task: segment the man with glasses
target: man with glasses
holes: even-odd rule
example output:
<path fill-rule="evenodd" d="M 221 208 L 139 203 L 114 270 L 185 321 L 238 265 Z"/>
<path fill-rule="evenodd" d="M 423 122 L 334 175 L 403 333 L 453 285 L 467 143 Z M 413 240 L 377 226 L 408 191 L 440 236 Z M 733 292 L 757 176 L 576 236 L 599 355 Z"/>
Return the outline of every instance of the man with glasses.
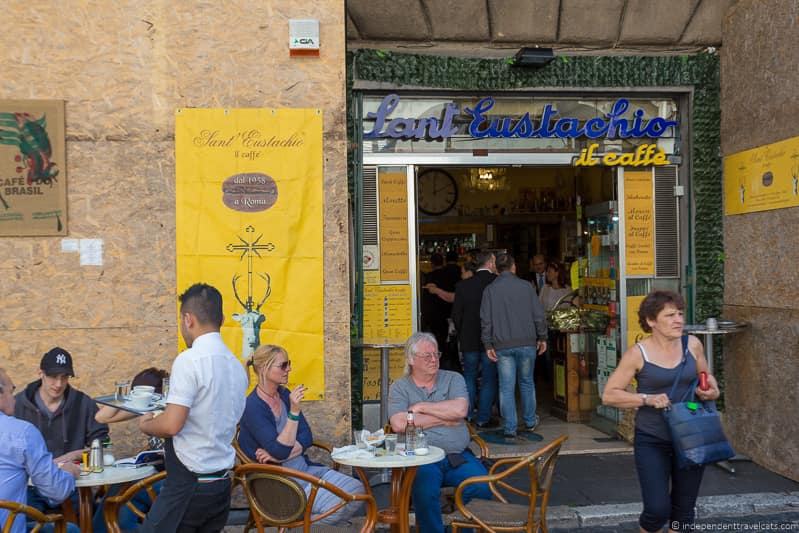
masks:
<path fill-rule="evenodd" d="M 39 379 L 27 385 L 25 389 L 17 394 L 15 400 L 14 417 L 31 423 L 40 431 L 49 452 L 53 454 L 55 463 L 69 463 L 80 460 L 84 449 L 90 446 L 94 439 L 104 440 L 108 435 L 108 425 L 96 422 L 97 405 L 89 396 L 69 384 L 70 378 L 74 377 L 73 358 L 66 349 L 55 347 L 43 355 L 40 364 Z M 52 510 L 49 501 L 34 487 L 28 487 L 28 505 L 46 513 Z M 77 508 L 77 492 L 71 496 Z"/>
<path fill-rule="evenodd" d="M 206 284 L 195 284 L 180 296 L 180 330 L 188 348 L 177 357 L 172 367 L 166 410 L 158 416 L 149 413 L 139 418 L 139 427 L 145 434 L 165 439 L 165 462 L 167 477 L 160 493 L 139 531 L 146 532 L 171 533 L 177 531 L 221 531 L 226 524 L 229 511 L 231 486 L 230 471 L 236 458 L 232 442 L 237 424 L 244 410 L 246 398 L 247 375 L 242 365 L 225 345 L 220 334 L 223 317 L 222 297 L 218 290 Z"/>
<path fill-rule="evenodd" d="M 515 262 L 511 254 L 503 253 L 496 258 L 496 266 L 499 276 L 483 292 L 480 314 L 481 322 L 481 336 L 488 358 L 498 363 L 500 409 L 504 425 L 504 438 L 515 440 L 518 422 L 515 395 L 515 387 L 518 380 L 522 407 L 522 417 L 527 431 L 533 431 L 539 422 L 536 413 L 536 396 L 534 380 L 534 370 L 536 355 L 546 352 L 547 328 L 543 308 L 531 285 L 516 276 Z"/>
<path fill-rule="evenodd" d="M 413 412 L 416 426 L 424 429 L 429 444 L 443 449 L 447 455 L 439 462 L 418 467 L 412 490 L 412 498 L 419 530 L 425 533 L 444 533 L 439 500 L 441 487 L 446 486 L 456 487 L 465 479 L 474 476 L 487 474 L 486 469 L 467 447 L 471 437 L 464 421 L 470 404 L 464 378 L 458 373 L 439 369 L 440 352 L 434 335 L 424 332 L 416 332 L 405 343 L 405 375 L 390 386 L 388 412 L 393 431 L 400 433 L 405 432 L 407 411 Z M 475 498 L 491 499 L 491 492 L 486 484 L 475 484 L 468 487 L 463 494 L 464 502 Z"/>
<path fill-rule="evenodd" d="M 71 462 L 67 462 L 57 465 L 53 460 L 52 455 L 47 449 L 41 434 L 31 423 L 14 417 L 15 408 L 14 385 L 4 370 L 0 367 L 0 440 L 3 444 L 0 448 L 0 500 L 27 503 L 26 491 L 29 479 L 32 486 L 38 488 L 38 492 L 51 506 L 56 506 L 73 492 L 75 487 L 74 479 L 80 474 L 79 466 Z M 11 533 L 23 533 L 26 529 L 25 516 L 19 515 L 10 528 Z M 0 510 L 0 524 L 4 523 L 8 515 L 8 511 Z M 70 533 L 79 531 L 77 527 L 71 524 L 67 527 Z M 53 531 L 52 525 L 42 528 L 42 531 Z"/>

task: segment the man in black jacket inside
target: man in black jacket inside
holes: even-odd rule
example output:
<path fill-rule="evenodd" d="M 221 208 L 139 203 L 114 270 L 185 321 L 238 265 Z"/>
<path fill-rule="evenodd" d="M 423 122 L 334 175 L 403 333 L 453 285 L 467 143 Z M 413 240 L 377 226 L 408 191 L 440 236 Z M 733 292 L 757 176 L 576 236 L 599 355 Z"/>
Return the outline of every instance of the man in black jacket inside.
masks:
<path fill-rule="evenodd" d="M 40 362 L 39 379 L 29 384 L 15 396 L 16 403 L 14 414 L 16 418 L 28 421 L 39 429 L 43 436 L 48 450 L 53 455 L 55 464 L 80 460 L 84 449 L 90 446 L 93 439 L 105 439 L 108 435 L 108 425 L 95 422 L 95 415 L 98 409 L 94 401 L 87 395 L 69 385 L 69 379 L 74 376 L 72 356 L 64 348 L 56 347 L 46 353 Z M 48 510 L 47 502 L 34 487 L 28 487 L 28 504 L 44 512 Z"/>
<path fill-rule="evenodd" d="M 479 428 L 491 427 L 491 409 L 496 400 L 498 386 L 496 364 L 488 358 L 481 339 L 480 307 L 484 289 L 496 278 L 495 269 L 495 255 L 488 251 L 480 251 L 475 256 L 475 261 L 479 267 L 473 276 L 456 284 L 452 313 L 452 319 L 454 323 L 463 357 L 463 372 L 469 395 L 469 418 L 477 410 L 475 422 Z M 480 375 L 480 386 L 478 391 L 478 375 Z"/>

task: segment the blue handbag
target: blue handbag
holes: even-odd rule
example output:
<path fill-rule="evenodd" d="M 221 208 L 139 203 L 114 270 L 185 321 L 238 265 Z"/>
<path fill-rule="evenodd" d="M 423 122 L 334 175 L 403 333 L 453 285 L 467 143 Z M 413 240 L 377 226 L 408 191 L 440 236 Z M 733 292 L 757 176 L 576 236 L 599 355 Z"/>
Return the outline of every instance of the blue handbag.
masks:
<path fill-rule="evenodd" d="M 728 459 L 734 456 L 734 452 L 724 433 L 719 414 L 714 401 L 696 401 L 694 392 L 698 384 L 698 379 L 694 379 L 690 388 L 679 402 L 674 402 L 674 395 L 686 361 L 686 357 L 691 356 L 687 350 L 688 336 L 682 336 L 683 358 L 669 394 L 672 405 L 663 411 L 663 415 L 671 432 L 674 450 L 679 468 L 683 469 L 700 466 Z"/>

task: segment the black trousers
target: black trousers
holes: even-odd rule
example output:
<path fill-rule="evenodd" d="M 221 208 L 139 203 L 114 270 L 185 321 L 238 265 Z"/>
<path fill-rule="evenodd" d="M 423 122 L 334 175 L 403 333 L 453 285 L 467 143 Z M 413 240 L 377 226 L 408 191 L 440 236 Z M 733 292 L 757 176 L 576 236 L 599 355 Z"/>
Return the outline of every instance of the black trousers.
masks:
<path fill-rule="evenodd" d="M 190 494 L 181 488 L 173 487 L 179 490 L 169 490 L 168 479 L 146 518 L 139 531 L 143 532 L 210 533 L 216 533 L 222 530 L 226 525 L 230 508 L 231 482 L 227 479 L 205 483 L 197 482 Z"/>

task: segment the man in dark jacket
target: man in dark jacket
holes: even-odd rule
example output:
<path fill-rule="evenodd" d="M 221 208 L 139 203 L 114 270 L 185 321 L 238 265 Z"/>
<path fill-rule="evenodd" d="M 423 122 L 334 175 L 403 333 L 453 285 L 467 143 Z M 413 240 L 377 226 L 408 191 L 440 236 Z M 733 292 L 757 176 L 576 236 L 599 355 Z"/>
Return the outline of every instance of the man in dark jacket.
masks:
<path fill-rule="evenodd" d="M 517 418 L 515 399 L 515 385 L 518 379 L 522 409 L 522 417 L 527 431 L 533 431 L 537 425 L 535 387 L 533 378 L 536 355 L 546 352 L 547 330 L 543 308 L 531 284 L 517 277 L 514 258 L 509 254 L 500 254 L 495 262 L 500 276 L 484 290 L 480 311 L 482 340 L 489 358 L 498 363 L 500 408 L 504 423 L 504 436 L 511 439 L 516 438 Z"/>
<path fill-rule="evenodd" d="M 482 250 L 475 255 L 475 262 L 479 265 L 473 276 L 457 283 L 453 305 L 452 316 L 463 358 L 463 372 L 469 394 L 470 405 L 469 410 L 470 417 L 477 408 L 476 423 L 479 429 L 491 426 L 491 410 L 497 395 L 497 375 L 496 364 L 488 358 L 480 336 L 480 307 L 484 289 L 496 278 L 494 253 Z M 481 376 L 479 391 L 477 384 L 479 374 Z"/>
<path fill-rule="evenodd" d="M 108 435 L 108 425 L 95 422 L 95 415 L 98 409 L 94 401 L 87 395 L 69 385 L 69 379 L 74 376 L 72 356 L 62 348 L 56 347 L 44 354 L 40 364 L 40 379 L 31 383 L 22 391 L 15 396 L 16 403 L 14 413 L 15 418 L 27 421 L 37 427 L 42 434 L 48 450 L 54 457 L 54 462 L 63 463 L 81 459 L 83 449 L 89 446 L 93 439 L 105 439 Z M 28 489 L 28 504 L 41 510 L 47 510 L 46 500 L 40 496 L 34 487 Z"/>

